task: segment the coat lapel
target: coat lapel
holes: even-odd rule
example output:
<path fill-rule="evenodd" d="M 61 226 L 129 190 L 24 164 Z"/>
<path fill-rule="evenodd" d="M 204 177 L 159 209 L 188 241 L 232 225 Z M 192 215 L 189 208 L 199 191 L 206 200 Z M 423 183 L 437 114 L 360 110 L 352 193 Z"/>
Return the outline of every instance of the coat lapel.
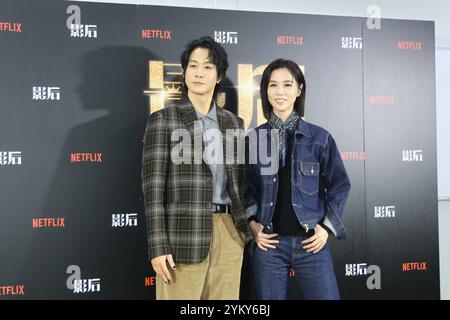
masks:
<path fill-rule="evenodd" d="M 182 119 L 186 127 L 193 136 L 193 134 L 195 121 L 198 120 L 195 110 L 191 103 L 187 97 L 183 97 L 179 102 L 177 106 Z"/>

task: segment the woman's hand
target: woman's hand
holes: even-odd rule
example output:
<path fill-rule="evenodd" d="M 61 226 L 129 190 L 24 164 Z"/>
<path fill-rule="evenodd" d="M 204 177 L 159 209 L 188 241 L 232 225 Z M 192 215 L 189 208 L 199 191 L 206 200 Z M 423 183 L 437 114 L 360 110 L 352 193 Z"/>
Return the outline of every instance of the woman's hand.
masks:
<path fill-rule="evenodd" d="M 315 230 L 315 234 L 309 238 L 303 241 L 302 240 L 303 247 L 307 252 L 311 252 L 314 254 L 320 251 L 326 243 L 329 235 L 327 231 L 321 226 L 317 224 L 314 230 Z"/>
<path fill-rule="evenodd" d="M 252 232 L 253 236 L 254 239 L 260 249 L 264 251 L 268 251 L 268 248 L 275 249 L 277 248 L 272 244 L 275 244 L 280 243 L 278 242 L 280 241 L 271 239 L 279 235 L 275 233 L 271 234 L 266 234 L 262 232 L 264 228 L 265 227 L 261 224 L 253 220 L 253 221 L 250 222 L 250 228 Z"/>

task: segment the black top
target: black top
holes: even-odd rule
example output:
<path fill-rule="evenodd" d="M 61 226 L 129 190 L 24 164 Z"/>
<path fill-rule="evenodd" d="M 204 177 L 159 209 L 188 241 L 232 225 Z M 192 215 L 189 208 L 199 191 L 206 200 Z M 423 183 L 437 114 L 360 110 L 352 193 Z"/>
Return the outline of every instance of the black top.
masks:
<path fill-rule="evenodd" d="M 285 167 L 279 167 L 278 174 L 278 187 L 275 211 L 272 219 L 273 227 L 273 231 L 281 235 L 293 236 L 296 235 L 305 235 L 305 229 L 300 224 L 294 211 L 292 204 L 292 194 L 291 187 L 292 189 L 291 172 L 291 155 L 293 151 L 294 133 L 288 134 L 288 139 L 286 157 L 286 163 Z"/>

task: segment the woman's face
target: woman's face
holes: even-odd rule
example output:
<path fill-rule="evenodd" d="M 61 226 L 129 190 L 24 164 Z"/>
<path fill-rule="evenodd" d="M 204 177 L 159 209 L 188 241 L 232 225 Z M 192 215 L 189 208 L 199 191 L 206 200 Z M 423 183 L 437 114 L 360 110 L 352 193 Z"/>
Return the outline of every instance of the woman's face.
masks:
<path fill-rule="evenodd" d="M 292 112 L 296 98 L 301 95 L 301 91 L 298 84 L 288 69 L 283 68 L 272 71 L 269 82 L 267 90 L 268 99 L 270 103 L 273 108 L 274 113 L 278 116 L 283 115 L 287 116 Z"/>

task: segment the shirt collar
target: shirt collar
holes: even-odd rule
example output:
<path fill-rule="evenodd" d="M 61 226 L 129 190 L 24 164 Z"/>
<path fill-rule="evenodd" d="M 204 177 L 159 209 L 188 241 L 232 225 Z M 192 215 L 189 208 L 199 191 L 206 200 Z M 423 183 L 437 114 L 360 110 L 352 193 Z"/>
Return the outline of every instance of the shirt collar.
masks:
<path fill-rule="evenodd" d="M 204 115 L 198 111 L 194 108 L 197 115 L 198 120 L 199 119 L 203 118 L 207 118 L 214 121 L 215 122 L 217 122 L 217 114 L 216 105 L 214 101 L 212 102 L 212 106 L 208 114 Z"/>

